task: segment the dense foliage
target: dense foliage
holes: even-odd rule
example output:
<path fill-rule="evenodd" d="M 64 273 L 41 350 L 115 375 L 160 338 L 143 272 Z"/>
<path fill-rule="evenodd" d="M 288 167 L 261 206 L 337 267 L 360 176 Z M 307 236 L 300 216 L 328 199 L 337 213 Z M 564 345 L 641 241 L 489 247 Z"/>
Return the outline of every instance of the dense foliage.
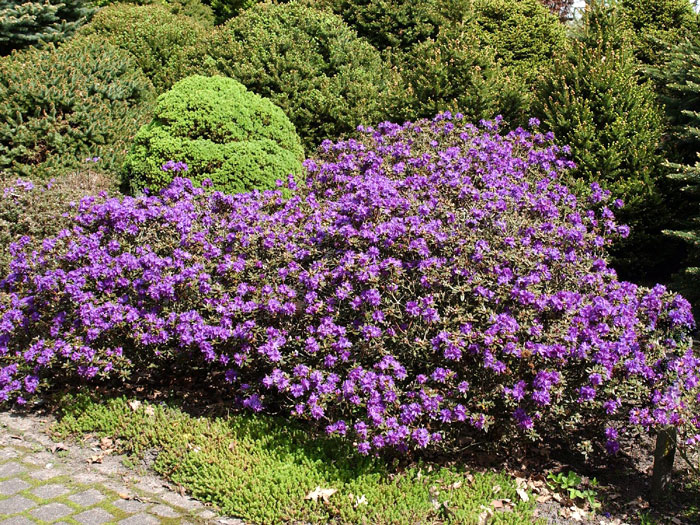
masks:
<path fill-rule="evenodd" d="M 176 157 L 188 167 L 187 176 L 197 183 L 209 178 L 217 189 L 231 193 L 261 189 L 273 189 L 277 180 L 286 180 L 290 174 L 302 173 L 303 148 L 293 126 L 282 110 L 266 99 L 249 91 L 236 80 L 219 76 L 214 77 L 192 76 L 175 84 L 171 90 L 159 97 L 153 121 L 142 128 L 135 137 L 134 144 L 126 160 L 124 169 L 126 178 L 134 192 L 145 188 L 160 189 L 168 185 L 180 170 L 163 167 L 169 160 Z"/>
<path fill-rule="evenodd" d="M 210 0 L 210 4 L 216 18 L 217 23 L 222 23 L 230 19 L 239 14 L 239 13 L 257 2 L 257 0 Z"/>
<path fill-rule="evenodd" d="M 556 177 L 571 165 L 547 136 L 519 129 L 501 137 L 494 122 L 485 122 L 483 131 L 462 122 L 460 115 L 440 115 L 433 121 L 363 128 L 361 140 L 322 144 L 320 160 L 306 162 L 309 180 L 298 188 L 290 178 L 288 200 L 278 190 L 230 195 L 197 189 L 181 178 L 157 197 L 82 200 L 71 227 L 46 240 L 38 253 L 16 243 L 10 275 L 0 283 L 0 397 L 20 402 L 65 378 L 119 376 L 133 366 L 181 364 L 211 370 L 213 381 L 227 381 L 250 410 L 274 409 L 324 425 L 329 434 L 347 436 L 362 453 L 388 448 L 406 449 L 453 443 L 456 437 L 488 435 L 489 442 L 556 436 L 586 446 L 585 437 L 599 437 L 613 453 L 626 429 L 678 426 L 682 443 L 697 441 L 700 360 L 689 349 L 687 333 L 693 323 L 687 302 L 658 286 L 650 290 L 618 280 L 601 255 L 613 237 L 628 231 L 615 223 L 604 192 L 596 185 L 586 207 Z"/>
<path fill-rule="evenodd" d="M 269 98 L 284 110 L 294 124 L 306 147 L 314 147 L 327 137 L 336 137 L 352 131 L 363 122 L 380 120 L 386 116 L 392 76 L 376 50 L 347 26 L 340 17 L 293 2 L 288 4 L 261 4 L 231 20 L 222 28 L 220 41 L 214 43 L 212 53 L 217 55 L 219 68 L 223 74 L 237 79 L 254 92 Z"/>
<path fill-rule="evenodd" d="M 358 0 L 323 0 L 319 2 L 307 0 L 309 4 L 319 4 L 328 8 L 343 18 L 361 36 L 367 39 L 373 46 L 382 51 L 390 48 L 401 51 L 406 51 L 430 38 L 436 37 L 441 26 L 446 25 L 462 17 L 469 8 L 469 0 L 448 0 L 444 1 L 434 0 L 380 0 L 376 1 Z"/>
<path fill-rule="evenodd" d="M 543 81 L 540 87 L 535 108 L 545 127 L 553 132 L 560 142 L 571 146 L 577 167 L 575 172 L 586 184 L 597 181 L 612 191 L 615 198 L 624 198 L 629 205 L 647 200 L 654 192 L 654 178 L 658 177 L 661 158 L 657 151 L 662 132 L 661 115 L 654 92 L 649 85 L 641 84 L 637 72 L 637 64 L 629 51 L 624 49 L 615 50 L 608 46 L 596 49 L 579 45 L 572 53 L 558 61 L 553 75 Z"/>
<path fill-rule="evenodd" d="M 471 24 L 460 23 L 442 27 L 435 39 L 429 39 L 416 45 L 407 53 L 395 55 L 394 60 L 400 69 L 402 82 L 394 100 L 393 119 L 401 122 L 418 118 L 425 118 L 445 110 L 460 111 L 470 120 L 475 121 L 501 113 L 508 123 L 517 125 L 525 120 L 531 94 L 522 77 L 506 69 L 498 63 L 494 49 L 485 45 Z"/>
<path fill-rule="evenodd" d="M 474 20 L 485 44 L 493 47 L 500 62 L 507 68 L 528 79 L 532 79 L 544 73 L 551 64 L 553 58 L 566 52 L 567 44 L 565 28 L 561 25 L 557 18 L 545 9 L 539 0 L 519 0 L 515 2 L 508 0 L 473 0 Z"/>
<path fill-rule="evenodd" d="M 700 33 L 700 17 L 694 10 L 691 0 L 616 0 L 616 5 L 632 28 L 636 37 L 635 47 L 637 56 L 644 64 L 662 65 L 664 61 L 664 51 L 667 46 L 677 44 L 687 37 L 697 38 Z"/>
<path fill-rule="evenodd" d="M 196 20 L 205 25 L 213 26 L 215 18 L 211 7 L 200 0 L 94 0 L 94 4 L 100 6 L 106 6 L 117 3 L 122 4 L 145 5 L 158 5 L 166 7 L 173 14 L 178 15 L 187 16 Z"/>
<path fill-rule="evenodd" d="M 59 178 L 36 185 L 29 180 L 8 178 L 0 173 L 0 245 L 4 247 L 0 254 L 0 277 L 6 275 L 11 256 L 9 249 L 10 244 L 25 236 L 29 237 L 33 242 L 40 243 L 44 238 L 56 235 L 63 229 L 70 226 L 71 222 L 67 214 L 70 210 L 71 204 L 77 204 L 81 198 L 92 195 L 98 195 L 101 191 L 116 192 L 115 180 L 110 176 L 99 172 L 99 159 L 86 159 L 86 168 L 63 175 Z"/>
<path fill-rule="evenodd" d="M 0 0 L 0 55 L 7 55 L 14 49 L 19 49 L 44 42 L 60 42 L 71 36 L 76 30 L 92 16 L 95 9 L 82 0 Z"/>
<path fill-rule="evenodd" d="M 130 54 L 94 37 L 76 37 L 59 47 L 50 46 L 45 49 L 31 48 L 0 59 L 0 169 L 12 176 L 28 177 L 33 180 L 59 175 L 78 166 L 87 157 L 101 157 L 104 170 L 120 166 L 130 141 L 145 119 L 154 99 L 153 87 L 135 63 Z"/>
<path fill-rule="evenodd" d="M 174 14 L 165 6 L 157 4 L 145 6 L 116 4 L 100 10 L 91 23 L 80 31 L 85 34 L 95 34 L 106 41 L 130 52 L 138 65 L 150 79 L 159 93 L 166 91 L 177 81 L 192 74 L 203 72 L 208 54 L 208 39 L 212 31 L 188 16 Z"/>
<path fill-rule="evenodd" d="M 359 0 L 329 0 L 322 3 L 343 17 L 345 21 L 384 53 L 386 59 L 399 71 L 402 82 L 393 99 L 391 117 L 398 121 L 430 116 L 441 110 L 462 111 L 467 118 L 476 120 L 501 113 L 513 127 L 524 122 L 531 100 L 533 80 L 550 69 L 553 56 L 567 47 L 564 26 L 537 0 L 511 2 L 504 0 L 451 0 L 444 2 L 421 0 L 410 2 L 402 0 L 384 0 L 376 3 Z"/>

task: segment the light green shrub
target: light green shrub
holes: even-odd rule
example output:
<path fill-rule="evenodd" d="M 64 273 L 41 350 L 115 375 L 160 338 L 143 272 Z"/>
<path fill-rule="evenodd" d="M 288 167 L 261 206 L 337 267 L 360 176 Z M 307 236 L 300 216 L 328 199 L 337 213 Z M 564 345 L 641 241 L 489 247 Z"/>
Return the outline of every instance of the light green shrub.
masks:
<path fill-rule="evenodd" d="M 138 132 L 132 149 L 125 163 L 125 174 L 134 192 L 144 188 L 158 189 L 168 185 L 174 177 L 175 173 L 162 170 L 163 164 L 170 160 L 185 162 L 189 168 L 185 175 L 197 183 L 210 178 L 215 188 L 230 193 L 273 188 L 277 179 L 286 180 L 289 174 L 301 174 L 303 149 L 292 124 L 282 111 L 270 101 L 251 92 L 234 79 L 218 76 L 212 77 L 192 76 L 175 84 L 172 89 L 159 97 L 153 120 Z"/>

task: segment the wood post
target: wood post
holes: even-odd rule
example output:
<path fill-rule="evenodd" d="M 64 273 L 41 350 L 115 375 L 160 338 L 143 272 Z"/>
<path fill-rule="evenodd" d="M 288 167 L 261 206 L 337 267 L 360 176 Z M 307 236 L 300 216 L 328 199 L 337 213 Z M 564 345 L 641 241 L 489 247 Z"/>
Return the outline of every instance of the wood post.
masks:
<path fill-rule="evenodd" d="M 677 429 L 673 426 L 668 426 L 660 430 L 657 436 L 652 477 L 650 491 L 650 502 L 655 503 L 660 502 L 667 493 L 671 482 L 671 477 L 676 449 Z"/>

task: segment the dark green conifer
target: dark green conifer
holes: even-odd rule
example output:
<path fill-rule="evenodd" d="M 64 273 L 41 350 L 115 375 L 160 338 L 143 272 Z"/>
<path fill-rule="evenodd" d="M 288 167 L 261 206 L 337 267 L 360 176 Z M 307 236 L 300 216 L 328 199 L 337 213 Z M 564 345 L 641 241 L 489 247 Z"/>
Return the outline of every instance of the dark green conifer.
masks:
<path fill-rule="evenodd" d="M 668 54 L 665 66 L 654 71 L 655 75 L 666 88 L 662 96 L 671 130 L 666 140 L 668 156 L 672 172 L 669 176 L 678 186 L 684 205 L 679 211 L 679 216 L 675 226 L 664 233 L 687 242 L 689 249 L 687 265 L 677 277 L 676 285 L 697 307 L 700 296 L 700 42 L 686 41 L 672 49 Z"/>
<path fill-rule="evenodd" d="M 95 9 L 90 4 L 84 0 L 0 0 L 0 55 L 7 55 L 14 49 L 18 49 L 46 42 L 59 42 L 73 35 L 76 30 L 91 17 Z"/>

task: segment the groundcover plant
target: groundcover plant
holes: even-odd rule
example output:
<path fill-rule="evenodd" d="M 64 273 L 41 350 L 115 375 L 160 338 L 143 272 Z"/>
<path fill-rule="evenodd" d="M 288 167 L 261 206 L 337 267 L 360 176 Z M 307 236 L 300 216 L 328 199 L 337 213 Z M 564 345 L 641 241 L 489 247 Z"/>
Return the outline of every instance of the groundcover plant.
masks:
<path fill-rule="evenodd" d="M 555 437 L 573 442 L 590 437 L 616 453 L 620 435 L 641 427 L 648 431 L 675 424 L 686 444 L 697 442 L 700 361 L 690 349 L 691 314 L 688 302 L 660 286 L 648 289 L 618 280 L 603 258 L 604 246 L 629 230 L 616 224 L 605 193 L 593 185 L 589 202 L 581 202 L 558 179 L 571 165 L 566 150 L 535 129 L 499 134 L 498 119 L 476 127 L 447 112 L 430 121 L 359 128 L 360 139 L 323 143 L 317 159 L 306 161 L 307 181 L 298 187 L 290 177 L 285 189 L 229 195 L 196 187 L 181 177 L 159 194 L 133 198 L 86 197 L 76 206 L 73 226 L 44 241 L 40 249 L 27 249 L 27 238 L 13 245 L 10 272 L 0 284 L 0 399 L 19 403 L 66 379 L 118 377 L 134 369 L 176 363 L 209 370 L 212 384 L 228 383 L 242 405 L 253 411 L 268 410 L 311 421 L 352 441 L 361 453 L 440 446 L 449 448 L 468 438 L 498 442 Z"/>

